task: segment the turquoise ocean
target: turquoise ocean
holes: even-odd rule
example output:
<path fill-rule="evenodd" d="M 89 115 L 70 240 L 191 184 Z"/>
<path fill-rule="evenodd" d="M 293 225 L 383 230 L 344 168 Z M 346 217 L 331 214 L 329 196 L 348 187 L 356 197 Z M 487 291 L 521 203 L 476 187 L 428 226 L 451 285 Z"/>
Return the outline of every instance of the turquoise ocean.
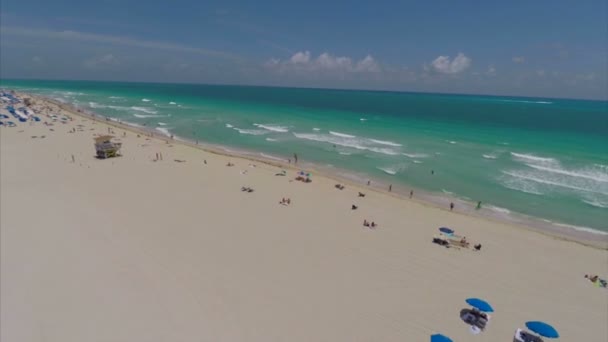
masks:
<path fill-rule="evenodd" d="M 579 230 L 592 229 L 608 232 L 608 102 L 559 99 L 433 94 L 367 91 L 235 86 L 67 81 L 1 80 L 0 86 L 45 96 L 112 118 L 153 129 L 159 133 L 255 154 L 265 158 L 288 159 L 296 152 L 301 162 L 310 163 L 329 172 L 363 182 L 371 178 L 374 183 L 393 184 L 393 188 L 407 194 L 412 187 L 432 197 L 453 199 L 470 206 L 482 200 L 484 210 L 503 218 L 530 217 Z"/>

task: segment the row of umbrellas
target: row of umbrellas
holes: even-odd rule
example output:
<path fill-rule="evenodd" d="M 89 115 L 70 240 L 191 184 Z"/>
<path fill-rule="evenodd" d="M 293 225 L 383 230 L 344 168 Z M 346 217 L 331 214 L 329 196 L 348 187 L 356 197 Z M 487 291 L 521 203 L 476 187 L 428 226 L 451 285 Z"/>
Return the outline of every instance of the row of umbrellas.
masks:
<path fill-rule="evenodd" d="M 525 323 L 526 327 L 531 331 L 543 337 L 552 338 L 558 338 L 559 334 L 555 328 L 548 324 L 544 322 L 538 321 L 530 321 Z M 483 312 L 494 312 L 493 307 L 489 303 L 484 300 L 477 298 L 466 298 L 466 303 L 479 310 Z M 430 342 L 454 342 L 450 338 L 444 335 L 440 334 L 435 334 L 430 337 Z M 444 228 L 443 226 L 440 230 Z"/>

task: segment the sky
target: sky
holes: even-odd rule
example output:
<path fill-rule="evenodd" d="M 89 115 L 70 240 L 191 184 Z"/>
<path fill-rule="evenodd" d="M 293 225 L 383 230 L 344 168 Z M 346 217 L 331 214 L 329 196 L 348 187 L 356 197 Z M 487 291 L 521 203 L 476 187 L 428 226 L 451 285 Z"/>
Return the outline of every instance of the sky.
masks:
<path fill-rule="evenodd" d="M 608 100 L 608 8 L 606 0 L 418 1 L 291 1 L 109 0 L 102 1 L 42 0 L 1 0 L 0 5 L 0 78 L 68 79 L 91 80 L 256 85 L 358 89 L 599 99 Z"/>

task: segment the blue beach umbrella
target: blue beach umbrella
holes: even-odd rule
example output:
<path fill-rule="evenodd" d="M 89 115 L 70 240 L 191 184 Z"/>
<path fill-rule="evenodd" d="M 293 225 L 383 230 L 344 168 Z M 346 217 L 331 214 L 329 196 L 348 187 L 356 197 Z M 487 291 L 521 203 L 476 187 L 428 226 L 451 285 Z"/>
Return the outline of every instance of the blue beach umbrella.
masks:
<path fill-rule="evenodd" d="M 441 227 L 440 226 L 439 231 L 446 234 L 453 234 L 454 232 L 454 230 L 446 227 Z"/>
<path fill-rule="evenodd" d="M 452 339 L 441 334 L 435 334 L 430 336 L 430 342 L 453 342 Z"/>
<path fill-rule="evenodd" d="M 494 310 L 490 304 L 483 300 L 478 298 L 468 298 L 467 300 L 466 298 L 466 303 L 479 310 L 485 312 L 494 312 Z"/>
<path fill-rule="evenodd" d="M 546 323 L 538 321 L 528 321 L 530 322 L 526 322 L 526 327 L 533 332 L 534 332 L 544 337 L 551 338 L 557 338 L 559 337 L 559 333 L 550 325 Z"/>

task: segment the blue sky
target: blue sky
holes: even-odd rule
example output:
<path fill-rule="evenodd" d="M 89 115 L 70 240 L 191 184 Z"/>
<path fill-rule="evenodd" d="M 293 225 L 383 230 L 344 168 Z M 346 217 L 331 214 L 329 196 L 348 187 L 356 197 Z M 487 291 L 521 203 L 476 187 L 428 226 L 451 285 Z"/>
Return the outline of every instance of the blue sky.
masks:
<path fill-rule="evenodd" d="M 173 1 L 68 1 L 3 0 L 0 10 L 0 77 L 5 78 L 79 79 L 158 82 L 183 82 L 370 89 L 606 99 L 608 95 L 607 78 L 608 9 L 605 0 L 573 1 L 560 0 L 484 1 L 310 1 L 306 2 L 264 1 L 260 2 L 179 0 Z"/>

